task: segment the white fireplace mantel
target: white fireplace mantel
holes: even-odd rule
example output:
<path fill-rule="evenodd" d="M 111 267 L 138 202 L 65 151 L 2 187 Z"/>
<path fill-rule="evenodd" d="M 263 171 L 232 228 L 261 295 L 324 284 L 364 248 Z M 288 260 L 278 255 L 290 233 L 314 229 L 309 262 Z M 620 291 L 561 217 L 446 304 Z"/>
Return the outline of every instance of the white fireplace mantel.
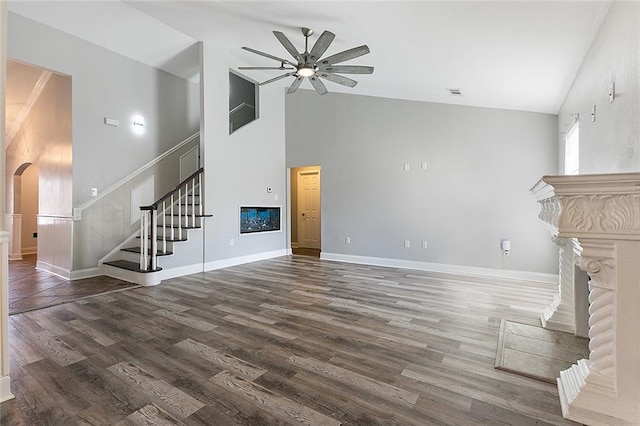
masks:
<path fill-rule="evenodd" d="M 559 293 L 554 302 L 541 316 L 544 327 L 575 332 L 575 314 L 573 310 L 573 276 L 569 270 L 574 262 L 589 275 L 589 359 L 580 361 L 561 373 L 557 381 L 563 417 L 590 425 L 640 425 L 640 173 L 561 176 L 545 176 L 531 189 L 541 206 L 540 218 L 545 224 L 560 247 L 560 278 Z"/>

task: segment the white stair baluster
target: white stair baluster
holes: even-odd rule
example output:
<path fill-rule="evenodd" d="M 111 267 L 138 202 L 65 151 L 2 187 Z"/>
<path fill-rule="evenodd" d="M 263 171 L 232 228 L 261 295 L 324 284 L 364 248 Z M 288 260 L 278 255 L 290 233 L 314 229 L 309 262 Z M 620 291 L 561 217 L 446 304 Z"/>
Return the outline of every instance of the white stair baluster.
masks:
<path fill-rule="evenodd" d="M 181 203 L 182 197 L 182 192 L 180 188 L 178 191 L 178 202 L 179 206 L 178 211 L 178 237 L 181 241 L 182 239 L 182 207 Z"/>
<path fill-rule="evenodd" d="M 157 269 L 157 220 L 158 212 L 157 208 L 153 208 L 151 213 L 152 217 L 151 224 L 151 234 L 152 234 L 150 251 L 151 261 L 151 270 L 154 271 Z"/>

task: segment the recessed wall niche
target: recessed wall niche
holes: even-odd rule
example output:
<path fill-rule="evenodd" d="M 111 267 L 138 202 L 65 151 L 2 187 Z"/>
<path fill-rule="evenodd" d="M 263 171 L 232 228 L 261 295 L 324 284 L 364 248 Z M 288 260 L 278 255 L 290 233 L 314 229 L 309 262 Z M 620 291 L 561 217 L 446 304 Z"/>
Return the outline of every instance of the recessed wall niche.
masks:
<path fill-rule="evenodd" d="M 258 83 L 231 71 L 229 73 L 229 135 L 235 131 L 258 118 Z"/>

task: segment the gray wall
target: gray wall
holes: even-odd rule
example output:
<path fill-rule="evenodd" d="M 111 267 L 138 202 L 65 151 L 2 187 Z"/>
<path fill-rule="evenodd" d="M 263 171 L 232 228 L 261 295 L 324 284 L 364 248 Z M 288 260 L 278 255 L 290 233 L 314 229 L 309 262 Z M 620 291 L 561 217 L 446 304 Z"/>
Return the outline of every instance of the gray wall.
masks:
<path fill-rule="evenodd" d="M 11 58 L 72 76 L 73 196 L 73 206 L 77 207 L 90 199 L 90 188 L 98 188 L 99 192 L 166 151 L 198 130 L 199 120 L 199 93 L 198 85 L 167 73 L 132 60 L 52 28 L 13 13 L 9 13 L 8 34 L 8 54 Z M 137 135 L 132 132 L 132 119 L 133 115 L 142 115 L 146 122 L 144 135 Z M 107 126 L 102 123 L 105 116 L 120 120 L 120 127 Z"/>
<path fill-rule="evenodd" d="M 331 93 L 321 97 L 311 91 L 301 90 L 286 97 L 286 166 L 322 165 L 322 252 L 406 260 L 455 265 L 549 273 L 557 273 L 557 250 L 537 218 L 538 205 L 528 190 L 542 175 L 552 173 L 557 169 L 557 121 L 554 115 L 406 101 Z M 499 246 L 503 237 L 512 240 L 512 255 L 505 258 Z M 404 240 L 411 240 L 411 248 L 404 248 Z M 428 249 L 421 248 L 421 241 L 428 241 Z M 404 171 L 404 163 L 410 163 L 410 171 Z M 345 236 L 351 237 L 351 244 L 345 244 Z M 427 163 L 427 170 L 421 170 L 422 161 Z"/>
<path fill-rule="evenodd" d="M 559 113 L 559 131 L 561 140 L 573 121 L 571 114 L 579 113 L 580 131 L 580 173 L 640 172 L 640 2 L 612 2 L 607 16 L 589 51 L 563 104 Z M 614 103 L 609 103 L 608 88 L 611 81 L 615 81 L 616 97 Z M 596 122 L 591 122 L 590 114 L 596 104 Z M 560 156 L 563 162 L 562 142 Z"/>
<path fill-rule="evenodd" d="M 286 184 L 284 118 L 284 90 L 279 85 L 267 85 L 260 88 L 259 106 L 260 118 L 239 129 L 230 135 L 228 131 L 229 83 L 229 69 L 237 65 L 237 60 L 229 56 L 223 51 L 210 44 L 201 44 L 202 123 L 201 128 L 201 150 L 205 171 L 205 210 L 215 217 L 206 220 L 205 231 L 205 268 L 216 267 L 218 261 L 286 249 L 286 231 L 245 235 L 239 235 L 239 205 L 279 205 L 283 207 L 282 225 L 286 224 Z M 266 187 L 272 187 L 272 193 L 267 193 Z M 235 245 L 229 245 L 232 238 Z"/>

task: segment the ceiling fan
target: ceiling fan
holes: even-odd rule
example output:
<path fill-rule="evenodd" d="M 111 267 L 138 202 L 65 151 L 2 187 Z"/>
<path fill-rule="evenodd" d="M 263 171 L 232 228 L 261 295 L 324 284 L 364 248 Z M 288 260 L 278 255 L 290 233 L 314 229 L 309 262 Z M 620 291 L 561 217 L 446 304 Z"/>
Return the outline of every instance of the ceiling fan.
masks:
<path fill-rule="evenodd" d="M 302 33 L 305 38 L 305 52 L 299 52 L 286 36 L 282 32 L 272 31 L 277 39 L 292 56 L 296 62 L 285 59 L 247 47 L 241 47 L 245 50 L 280 62 L 280 67 L 239 67 L 240 70 L 286 70 L 291 71 L 277 77 L 264 81 L 260 85 L 268 84 L 291 76 L 296 77 L 286 93 L 292 93 L 296 91 L 305 77 L 309 79 L 313 87 L 321 96 L 329 92 L 320 78 L 349 87 L 354 87 L 358 81 L 338 74 L 373 74 L 374 67 L 369 66 L 347 65 L 336 65 L 364 55 L 370 52 L 367 44 L 340 52 L 322 59 L 321 58 L 335 38 L 335 34 L 325 30 L 316 41 L 309 53 L 308 46 L 308 39 L 313 34 L 313 30 L 306 28 L 302 28 Z"/>

